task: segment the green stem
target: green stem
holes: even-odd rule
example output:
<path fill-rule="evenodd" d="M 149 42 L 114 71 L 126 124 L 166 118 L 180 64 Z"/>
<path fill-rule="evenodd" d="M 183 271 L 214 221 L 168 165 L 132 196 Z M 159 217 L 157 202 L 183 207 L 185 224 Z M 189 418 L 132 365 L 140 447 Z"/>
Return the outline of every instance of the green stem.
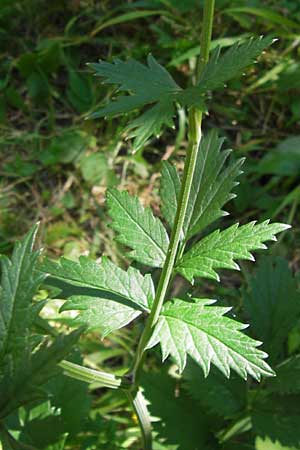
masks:
<path fill-rule="evenodd" d="M 64 360 L 59 363 L 59 365 L 63 370 L 65 375 L 69 376 L 69 377 L 89 383 L 95 382 L 102 387 L 105 387 L 113 389 L 128 389 L 132 384 L 123 377 L 118 377 L 112 374 L 84 367 L 80 365 Z"/>
<path fill-rule="evenodd" d="M 151 421 L 149 413 L 147 407 L 146 401 L 140 389 L 135 392 L 126 391 L 126 394 L 133 407 L 138 419 L 141 431 L 142 431 L 142 436 L 143 450 L 152 450 L 152 432 Z"/>
<path fill-rule="evenodd" d="M 189 199 L 201 136 L 202 112 L 193 107 L 189 114 L 189 144 L 183 176 L 182 183 L 176 215 L 165 262 L 161 274 L 152 308 L 139 342 L 133 367 L 133 373 L 136 384 L 143 362 L 143 356 L 152 333 L 153 328 L 158 321 L 172 275 L 173 270 L 179 245 L 182 238 L 184 221 Z M 208 60 L 212 32 L 212 28 L 214 7 L 214 0 L 205 0 L 204 5 L 203 26 L 201 40 L 201 54 L 197 65 L 196 78 L 196 82 L 199 78 L 200 74 Z"/>

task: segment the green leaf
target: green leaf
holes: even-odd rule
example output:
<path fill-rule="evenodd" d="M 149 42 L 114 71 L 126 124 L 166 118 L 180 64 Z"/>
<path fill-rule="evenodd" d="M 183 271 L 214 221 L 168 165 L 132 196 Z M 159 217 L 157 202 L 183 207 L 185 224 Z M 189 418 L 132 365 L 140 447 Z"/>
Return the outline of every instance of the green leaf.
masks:
<path fill-rule="evenodd" d="M 240 74 L 242 70 L 251 65 L 258 56 L 262 53 L 264 49 L 272 44 L 273 38 L 269 36 L 265 37 L 253 38 L 241 44 L 237 43 L 230 47 L 224 54 L 220 56 L 220 48 L 217 48 L 212 54 L 208 63 L 202 71 L 198 84 L 201 93 L 203 93 L 223 86 L 226 82 Z"/>
<path fill-rule="evenodd" d="M 273 377 L 274 373 L 264 360 L 267 354 L 257 348 L 261 343 L 252 339 L 240 331 L 248 326 L 223 316 L 232 308 L 218 307 L 209 307 L 216 301 L 207 299 L 195 299 L 191 302 L 179 299 L 166 303 L 148 344 L 149 349 L 160 342 L 162 350 L 162 356 L 164 361 L 170 354 L 174 359 L 181 373 L 185 367 L 188 354 L 202 367 L 205 377 L 209 374 L 211 362 L 229 378 L 231 368 L 246 380 L 248 374 L 259 380 L 262 375 Z"/>
<path fill-rule="evenodd" d="M 153 267 L 162 267 L 165 259 L 169 243 L 169 239 L 166 231 L 160 220 L 154 217 L 150 208 L 143 208 L 139 202 L 138 198 L 130 195 L 124 191 L 119 191 L 115 189 L 109 189 L 107 192 L 107 203 L 109 210 L 109 214 L 112 219 L 112 228 L 119 233 L 117 239 L 121 243 L 131 248 L 133 250 L 129 253 L 129 257 L 146 265 Z"/>
<path fill-rule="evenodd" d="M 167 161 L 163 161 L 162 166 L 161 176 L 160 194 L 162 205 L 161 210 L 164 217 L 172 229 L 175 217 L 178 203 L 179 195 L 180 191 L 181 183 L 179 176 L 175 167 Z"/>
<path fill-rule="evenodd" d="M 244 159 L 240 159 L 229 163 L 227 167 L 225 165 L 231 150 L 221 150 L 224 140 L 223 138 L 219 138 L 216 131 L 212 130 L 206 137 L 201 140 L 192 185 L 190 197 L 185 219 L 184 229 L 185 235 L 189 238 L 198 233 L 219 218 L 228 214 L 221 209 L 227 202 L 236 196 L 230 192 L 238 183 L 234 180 L 242 173 L 240 169 Z"/>
<path fill-rule="evenodd" d="M 129 96 L 120 96 L 115 100 L 90 115 L 90 118 L 110 117 L 140 109 L 147 105 L 155 103 L 153 107 L 149 109 L 138 118 L 129 124 L 127 130 L 129 138 L 135 138 L 134 143 L 135 150 L 139 149 L 146 144 L 150 137 L 159 135 L 163 125 L 173 127 L 173 116 L 175 111 L 174 103 L 179 103 L 183 106 L 189 107 L 196 106 L 204 111 L 205 108 L 202 97 L 191 88 L 183 90 L 178 86 L 166 69 L 165 69 L 155 60 L 153 56 L 149 55 L 146 66 L 132 59 L 126 61 L 116 60 L 112 63 L 109 63 L 101 61 L 97 64 L 90 65 L 95 71 L 95 75 L 104 78 L 103 84 L 116 84 L 119 90 L 128 92 Z"/>
<path fill-rule="evenodd" d="M 132 59 L 125 61 L 117 59 L 112 63 L 101 61 L 98 63 L 89 65 L 95 70 L 95 75 L 104 78 L 103 84 L 114 84 L 118 85 L 120 91 L 127 91 L 131 93 L 131 97 L 119 97 L 116 101 L 94 113 L 92 117 L 102 117 L 130 111 L 141 106 L 159 101 L 166 96 L 177 92 L 181 89 L 175 82 L 167 71 L 149 54 L 147 61 L 148 65 L 144 65 Z"/>
<path fill-rule="evenodd" d="M 151 136 L 154 135 L 158 137 L 160 133 L 163 126 L 174 127 L 173 121 L 173 117 L 175 113 L 175 109 L 172 100 L 171 102 L 168 98 L 161 101 L 156 104 L 155 105 L 129 124 L 126 130 L 128 133 L 128 138 L 135 138 L 133 144 L 135 152 L 136 151 L 143 147 L 148 141 Z"/>
<path fill-rule="evenodd" d="M 236 224 L 222 231 L 217 230 L 205 237 L 188 251 L 179 262 L 176 270 L 180 273 L 188 280 L 192 282 L 195 277 L 201 277 L 210 278 L 219 281 L 219 276 L 214 269 L 231 269 L 240 270 L 234 259 L 255 260 L 250 251 L 267 248 L 262 242 L 276 240 L 275 235 L 291 226 L 279 223 L 269 224 L 268 220 L 257 225 L 254 221 L 242 226 Z"/>
<path fill-rule="evenodd" d="M 44 275 L 40 273 L 35 272 L 39 251 L 34 252 L 32 250 L 38 226 L 34 226 L 26 236 L 23 241 L 15 244 L 11 260 L 4 256 L 1 257 L 0 317 L 0 378 L 6 364 L 14 365 L 18 365 L 19 360 L 23 358 L 24 351 L 30 344 L 30 329 L 44 303 L 39 303 L 33 304 L 32 299 L 36 292 L 38 287 L 44 279 Z"/>
<path fill-rule="evenodd" d="M 260 263 L 254 277 L 250 280 L 248 292 L 244 292 L 245 307 L 250 317 L 251 328 L 257 338 L 263 341 L 266 349 L 274 361 L 283 351 L 283 345 L 287 338 L 289 331 L 296 326 L 300 316 L 300 294 L 297 288 L 297 283 L 290 270 L 286 261 L 280 258 L 264 258 Z"/>
<path fill-rule="evenodd" d="M 244 159 L 240 159 L 232 162 L 226 166 L 225 165 L 231 150 L 220 151 L 225 139 L 219 138 L 216 131 L 212 130 L 201 141 L 199 150 L 188 204 L 183 228 L 185 239 L 190 238 L 204 229 L 213 222 L 219 218 L 227 214 L 227 212 L 222 210 L 223 205 L 236 196 L 230 192 L 239 183 L 234 180 L 242 173 L 240 169 Z M 162 172 L 161 188 L 162 208 L 163 214 L 171 227 L 174 221 L 178 202 L 181 183 L 176 170 L 170 163 L 164 162 Z"/>
<path fill-rule="evenodd" d="M 217 449 L 218 445 L 210 431 L 210 426 L 208 418 L 199 407 L 197 403 L 191 399 L 183 389 L 178 389 L 176 381 L 167 374 L 162 371 L 155 373 L 152 372 L 143 374 L 141 382 L 144 390 L 144 395 L 149 402 L 149 410 L 153 418 L 158 418 L 153 423 L 154 430 L 158 433 L 159 441 L 167 444 L 167 449 L 172 448 L 179 450 L 193 450 L 197 449 L 202 450 Z"/>
<path fill-rule="evenodd" d="M 66 289 L 66 293 L 62 297 L 68 299 L 60 310 L 78 310 L 79 314 L 74 321 L 75 324 L 83 324 L 91 328 L 101 328 L 102 336 L 106 336 L 107 334 L 128 324 L 143 312 L 149 312 L 154 295 L 154 288 L 150 275 L 142 276 L 138 270 L 131 267 L 126 271 L 119 268 L 103 256 L 100 264 L 86 257 L 80 257 L 79 262 L 75 262 L 61 257 L 58 262 L 47 260 L 40 266 L 40 270 L 48 274 L 47 283 L 53 285 Z"/>
<path fill-rule="evenodd" d="M 267 386 L 269 391 L 276 392 L 280 394 L 300 394 L 300 355 L 296 355 L 288 359 L 276 367 L 276 377 L 268 382 Z M 288 293 L 286 297 L 288 299 Z M 281 317 L 284 318 L 284 316 Z"/>
<path fill-rule="evenodd" d="M 230 380 L 226 378 L 217 369 L 212 368 L 208 376 L 205 378 L 202 370 L 197 363 L 192 360 L 190 360 L 183 374 L 184 386 L 190 394 L 199 404 L 202 410 L 208 411 L 218 416 L 231 417 L 238 413 L 243 411 L 246 406 L 246 383 L 237 376 L 231 375 Z"/>

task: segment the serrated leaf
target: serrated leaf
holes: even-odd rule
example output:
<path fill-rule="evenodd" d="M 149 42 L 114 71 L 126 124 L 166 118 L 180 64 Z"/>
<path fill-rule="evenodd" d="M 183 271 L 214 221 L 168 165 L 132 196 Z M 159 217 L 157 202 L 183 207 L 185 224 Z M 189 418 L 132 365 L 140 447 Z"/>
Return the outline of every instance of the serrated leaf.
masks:
<path fill-rule="evenodd" d="M 37 231 L 37 226 L 34 226 L 26 236 L 23 241 L 15 244 L 11 260 L 4 256 L 0 258 L 1 267 L 0 308 L 0 379 L 2 370 L 4 370 L 6 363 L 17 365 L 19 358 L 23 357 L 24 350 L 29 347 L 30 333 L 30 329 L 40 310 L 44 303 L 32 303 L 33 297 L 44 278 L 43 274 L 35 272 L 39 251 L 34 252 L 33 249 L 34 242 Z"/>
<path fill-rule="evenodd" d="M 273 376 L 274 373 L 264 360 L 268 355 L 257 348 L 261 343 L 240 332 L 248 326 L 224 316 L 231 308 L 211 306 L 216 300 L 202 299 L 195 299 L 191 302 L 179 299 L 165 304 L 148 345 L 148 349 L 159 343 L 161 344 L 163 361 L 171 354 L 174 359 L 181 373 L 185 367 L 188 354 L 202 367 L 205 376 L 209 374 L 211 363 L 213 364 L 229 378 L 231 368 L 242 377 L 246 379 L 248 373 L 257 380 L 263 376 Z"/>
<path fill-rule="evenodd" d="M 180 191 L 181 183 L 179 176 L 175 167 L 167 161 L 163 161 L 162 166 L 161 177 L 160 194 L 162 205 L 161 210 L 164 217 L 172 229 L 175 217 L 178 203 L 179 195 Z"/>
<path fill-rule="evenodd" d="M 230 380 L 224 377 L 223 374 L 213 367 L 207 377 L 204 377 L 202 369 L 197 363 L 192 360 L 190 360 L 183 374 L 184 386 L 189 393 L 199 404 L 202 410 L 208 411 L 220 417 L 231 417 L 240 412 L 243 411 L 246 405 L 246 383 L 237 376 L 231 376 Z"/>
<path fill-rule="evenodd" d="M 250 317 L 251 328 L 257 338 L 263 341 L 266 349 L 274 361 L 279 354 L 283 352 L 283 345 L 287 338 L 289 331 L 296 326 L 300 316 L 300 294 L 297 288 L 297 283 L 290 270 L 286 261 L 280 258 L 264 258 L 260 263 L 254 276 L 250 279 L 249 290 L 244 292 L 245 307 Z"/>
<path fill-rule="evenodd" d="M 242 173 L 240 169 L 244 160 L 240 159 L 232 162 L 226 166 L 225 165 L 231 150 L 220 150 L 225 139 L 219 138 L 216 131 L 212 130 L 201 140 L 187 208 L 183 229 L 185 241 L 200 232 L 217 219 L 227 214 L 222 208 L 228 201 L 235 197 L 235 194 L 231 193 L 232 189 L 238 184 L 235 180 Z M 173 224 L 179 197 L 181 183 L 175 168 L 169 163 L 165 163 L 162 170 L 161 193 L 163 205 L 162 211 L 170 226 Z"/>
<path fill-rule="evenodd" d="M 131 267 L 125 272 L 103 256 L 100 265 L 88 257 L 80 257 L 79 262 L 75 262 L 61 257 L 58 262 L 47 260 L 40 266 L 40 270 L 48 274 L 47 283 L 57 285 L 56 280 L 63 282 L 67 285 L 67 300 L 61 310 L 79 310 L 79 315 L 75 320 L 75 324 L 83 324 L 91 328 L 101 328 L 103 336 L 126 325 L 140 315 L 144 311 L 148 313 L 154 296 L 154 288 L 150 275 L 143 276 L 138 270 Z"/>
<path fill-rule="evenodd" d="M 167 98 L 167 99 L 159 102 L 149 109 L 144 113 L 136 119 L 131 122 L 126 129 L 128 138 L 134 138 L 133 146 L 135 151 L 137 151 L 144 146 L 152 135 L 159 136 L 160 133 L 163 126 L 171 127 L 174 126 L 173 121 L 173 117 L 175 113 L 174 103 Z"/>
<path fill-rule="evenodd" d="M 220 48 L 217 48 L 212 54 L 208 63 L 202 71 L 198 84 L 201 93 L 209 90 L 213 90 L 219 87 L 223 87 L 224 83 L 242 73 L 240 72 L 253 63 L 258 56 L 262 53 L 264 49 L 272 44 L 273 38 L 269 36 L 261 38 L 253 38 L 241 44 L 237 43 L 230 47 L 224 54 L 220 56 Z"/>
<path fill-rule="evenodd" d="M 176 381 L 162 371 L 155 373 L 144 373 L 141 380 L 144 395 L 149 403 L 148 408 L 153 418 L 158 418 L 153 423 L 153 428 L 157 432 L 160 442 L 166 443 L 168 448 L 179 450 L 202 450 L 217 449 L 218 445 L 210 431 L 209 422 L 208 418 L 199 407 L 182 389 L 177 389 Z"/>
<path fill-rule="evenodd" d="M 116 189 L 108 189 L 107 194 L 107 203 L 109 210 L 109 214 L 112 219 L 112 228 L 119 233 L 117 237 L 118 241 L 132 249 L 129 256 L 133 259 L 151 267 L 162 267 L 165 260 L 169 242 L 168 235 L 160 220 L 154 216 L 150 208 L 144 208 L 140 203 L 138 198 L 134 196 L 130 196 L 126 191 L 119 191 Z"/>
<path fill-rule="evenodd" d="M 250 251 L 266 248 L 264 242 L 272 240 L 276 240 L 275 235 L 291 226 L 278 223 L 269 224 L 268 219 L 260 224 L 256 224 L 254 221 L 242 226 L 236 224 L 222 231 L 217 230 L 205 237 L 191 248 L 181 259 L 177 266 L 176 271 L 183 275 L 186 279 L 192 282 L 195 277 L 201 277 L 210 278 L 219 281 L 219 277 L 215 269 L 231 269 L 240 270 L 234 259 L 255 260 Z"/>
<path fill-rule="evenodd" d="M 101 61 L 97 64 L 90 65 L 95 71 L 95 75 L 104 78 L 103 84 L 116 84 L 119 90 L 128 92 L 129 96 L 120 96 L 110 103 L 90 115 L 90 118 L 109 117 L 139 109 L 147 105 L 155 103 L 153 107 L 147 110 L 138 118 L 129 124 L 127 128 L 128 136 L 135 138 L 134 143 L 135 151 L 144 146 L 151 136 L 160 134 L 163 125 L 173 127 L 173 116 L 175 111 L 174 104 L 179 103 L 183 106 L 189 107 L 196 106 L 201 110 L 205 109 L 203 98 L 191 88 L 183 90 L 178 86 L 166 69 L 165 69 L 157 62 L 153 56 L 149 55 L 147 59 L 147 65 L 144 65 L 132 59 L 126 61 L 116 60 L 112 63 L 109 63 Z"/>
<path fill-rule="evenodd" d="M 230 162 L 226 168 L 225 164 L 231 151 L 232 150 L 221 150 L 224 140 L 223 138 L 219 138 L 216 130 L 211 130 L 206 137 L 201 140 L 192 185 L 190 197 L 185 219 L 184 232 L 188 239 L 200 232 L 216 220 L 227 214 L 222 208 L 228 201 L 236 196 L 230 192 L 237 185 L 236 178 L 242 173 L 240 169 L 244 159 Z"/>
<path fill-rule="evenodd" d="M 175 82 L 167 70 L 162 67 L 151 54 L 147 59 L 147 66 L 133 59 L 123 61 L 116 59 L 113 63 L 109 63 L 102 61 L 98 63 L 89 65 L 95 70 L 95 75 L 104 78 L 103 83 L 108 84 L 114 84 L 118 85 L 120 91 L 129 91 L 136 100 L 142 105 L 144 105 L 158 101 L 165 96 L 180 91 L 180 87 Z M 98 113 L 98 117 L 108 115 L 106 110 L 103 114 L 101 109 Z"/>

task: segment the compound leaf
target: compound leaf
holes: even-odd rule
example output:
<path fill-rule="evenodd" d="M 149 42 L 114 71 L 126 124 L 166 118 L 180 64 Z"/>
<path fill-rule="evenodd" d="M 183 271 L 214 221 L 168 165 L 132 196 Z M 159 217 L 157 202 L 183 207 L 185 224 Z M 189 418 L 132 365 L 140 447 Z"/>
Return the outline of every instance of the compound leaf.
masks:
<path fill-rule="evenodd" d="M 205 106 L 201 96 L 191 88 L 182 90 L 173 79 L 166 69 L 157 62 L 153 56 L 149 55 L 147 59 L 147 65 L 144 65 L 132 59 L 126 61 L 116 60 L 112 63 L 102 62 L 90 65 L 95 71 L 95 75 L 104 78 L 103 83 L 108 84 L 116 84 L 119 90 L 128 92 L 129 96 L 120 96 L 115 100 L 91 114 L 90 118 L 111 117 L 123 113 L 127 113 L 136 109 L 140 109 L 146 105 L 156 104 L 128 125 L 127 130 L 129 138 L 135 138 L 134 143 L 135 150 L 139 149 L 146 144 L 150 137 L 159 135 L 163 125 L 173 127 L 173 118 L 175 110 L 174 104 L 179 103 L 183 106 L 189 107 L 196 106 L 200 109 L 204 110 Z"/>
<path fill-rule="evenodd" d="M 162 350 L 163 361 L 170 355 L 173 357 L 181 373 L 185 367 L 187 356 L 190 355 L 202 368 L 205 376 L 209 374 L 211 362 L 228 377 L 230 376 L 230 368 L 246 379 L 248 373 L 259 381 L 261 375 L 270 376 L 275 374 L 264 360 L 267 354 L 257 348 L 261 343 L 252 339 L 240 331 L 248 326 L 224 316 L 231 308 L 217 307 L 209 307 L 216 301 L 207 299 L 193 299 L 193 302 L 177 299 L 166 302 L 148 345 L 149 349 L 160 342 Z"/>
<path fill-rule="evenodd" d="M 79 262 L 75 262 L 61 257 L 59 262 L 45 260 L 39 269 L 48 274 L 47 283 L 63 288 L 63 295 L 67 300 L 61 310 L 78 310 L 79 314 L 75 320 L 74 324 L 83 324 L 91 328 L 101 328 L 103 336 L 130 323 L 144 311 L 149 312 L 154 293 L 154 288 L 150 275 L 143 276 L 138 270 L 131 267 L 125 272 L 103 256 L 100 265 L 88 257 L 80 257 Z"/>
<path fill-rule="evenodd" d="M 254 276 L 250 281 L 248 292 L 244 292 L 245 307 L 250 317 L 251 328 L 257 338 L 263 341 L 267 351 L 274 360 L 283 350 L 283 345 L 291 328 L 297 325 L 300 314 L 300 294 L 297 288 L 297 283 L 290 270 L 286 261 L 280 258 L 264 258 L 260 263 Z"/>
<path fill-rule="evenodd" d="M 215 269 L 231 269 L 240 270 L 234 259 L 255 260 L 250 252 L 259 249 L 264 249 L 267 247 L 262 243 L 271 240 L 276 240 L 275 235 L 291 226 L 278 223 L 269 224 L 268 219 L 260 224 L 256 224 L 254 221 L 242 226 L 236 224 L 228 228 L 223 231 L 217 230 L 205 237 L 191 248 L 182 258 L 179 262 L 176 270 L 180 273 L 187 279 L 192 282 L 195 277 L 201 277 L 210 278 L 219 281 L 219 277 Z"/>
<path fill-rule="evenodd" d="M 107 203 L 109 210 L 110 217 L 112 218 L 112 228 L 119 233 L 117 240 L 134 250 L 129 253 L 129 256 L 135 260 L 152 267 L 162 267 L 165 259 L 169 243 L 168 235 L 163 225 L 159 219 L 154 217 L 150 208 L 143 208 L 137 197 L 131 196 L 125 191 L 119 191 L 116 189 L 109 189 L 107 193 Z"/>

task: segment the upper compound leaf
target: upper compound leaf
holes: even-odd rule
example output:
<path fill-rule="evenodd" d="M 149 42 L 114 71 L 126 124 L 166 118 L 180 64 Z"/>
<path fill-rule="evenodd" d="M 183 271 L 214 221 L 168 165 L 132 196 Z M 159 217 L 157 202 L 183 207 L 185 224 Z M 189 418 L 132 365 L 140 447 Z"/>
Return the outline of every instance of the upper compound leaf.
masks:
<path fill-rule="evenodd" d="M 143 208 L 137 197 L 131 196 L 126 191 L 119 191 L 115 189 L 109 189 L 107 193 L 107 202 L 110 215 L 112 219 L 112 227 L 119 233 L 117 239 L 120 242 L 133 249 L 129 254 L 130 257 L 146 265 L 153 267 L 162 267 L 165 259 L 169 243 L 169 239 L 166 231 L 160 220 L 154 217 L 150 208 Z"/>
<path fill-rule="evenodd" d="M 196 299 L 192 302 L 176 299 L 173 302 L 166 302 L 148 345 L 149 349 L 160 342 L 164 361 L 170 354 L 182 372 L 185 367 L 188 354 L 202 367 L 205 376 L 209 374 L 211 362 L 229 378 L 231 368 L 244 378 L 249 374 L 259 381 L 261 375 L 270 376 L 274 375 L 273 371 L 264 360 L 267 354 L 257 348 L 261 343 L 252 339 L 240 331 L 248 326 L 224 316 L 231 308 L 211 306 L 215 301 L 206 299 Z"/>
<path fill-rule="evenodd" d="M 173 79 L 166 69 L 157 62 L 153 56 L 149 55 L 146 66 L 132 59 L 126 61 L 116 60 L 112 63 L 100 61 L 100 63 L 90 65 L 95 71 L 95 75 L 103 77 L 105 84 L 116 84 L 120 91 L 125 91 L 130 95 L 124 96 L 120 96 L 112 102 L 93 113 L 90 118 L 109 117 L 143 108 L 145 105 L 154 104 L 154 106 L 149 109 L 138 118 L 129 124 L 127 128 L 128 137 L 134 138 L 134 148 L 137 150 L 144 146 L 151 136 L 160 134 L 161 129 L 163 125 L 173 127 L 173 118 L 175 111 L 174 104 L 178 103 L 186 107 L 196 106 L 203 111 L 205 107 L 202 97 L 189 88 L 182 90 Z"/>
<path fill-rule="evenodd" d="M 106 258 L 103 257 L 100 265 L 88 257 L 80 257 L 79 263 L 63 258 L 56 262 L 45 260 L 40 269 L 49 275 L 47 283 L 61 287 L 57 282 L 62 282 L 63 293 L 66 289 L 68 299 L 61 310 L 76 310 L 80 312 L 74 323 L 86 325 L 90 328 L 101 328 L 103 336 L 130 323 L 144 311 L 149 311 L 154 294 L 154 288 L 150 275 L 143 276 L 138 270 L 130 267 L 126 272 L 118 267 Z M 72 286 L 65 288 L 64 284 Z"/>
<path fill-rule="evenodd" d="M 276 240 L 275 235 L 291 226 L 278 223 L 270 224 L 267 220 L 259 224 L 253 222 L 240 226 L 236 224 L 228 228 L 223 231 L 217 230 L 204 238 L 192 247 L 183 257 L 179 262 L 176 270 L 186 278 L 192 282 L 195 277 L 202 277 L 214 279 L 219 281 L 219 277 L 215 269 L 233 269 L 237 270 L 240 268 L 234 260 L 237 259 L 252 260 L 254 259 L 250 251 L 267 248 L 263 243 L 272 240 Z"/>

